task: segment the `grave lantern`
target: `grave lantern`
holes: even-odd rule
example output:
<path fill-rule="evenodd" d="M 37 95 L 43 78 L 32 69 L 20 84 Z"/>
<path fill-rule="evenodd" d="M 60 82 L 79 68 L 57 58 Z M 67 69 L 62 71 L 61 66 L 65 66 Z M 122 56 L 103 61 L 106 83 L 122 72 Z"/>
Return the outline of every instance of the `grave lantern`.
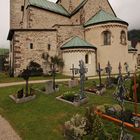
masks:
<path fill-rule="evenodd" d="M 135 117 L 132 118 L 133 124 L 134 122 L 134 127 L 139 128 L 140 128 L 140 117 L 135 116 Z"/>

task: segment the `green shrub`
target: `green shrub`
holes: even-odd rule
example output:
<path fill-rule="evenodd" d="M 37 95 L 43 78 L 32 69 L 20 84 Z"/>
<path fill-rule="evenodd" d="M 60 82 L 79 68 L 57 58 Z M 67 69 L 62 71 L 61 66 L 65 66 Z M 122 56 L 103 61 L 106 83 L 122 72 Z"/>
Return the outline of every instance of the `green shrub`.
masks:
<path fill-rule="evenodd" d="M 65 122 L 64 126 L 64 130 L 65 136 L 67 140 L 82 140 L 83 136 L 86 134 L 85 127 L 86 123 L 86 119 L 83 117 L 82 117 L 78 114 L 77 114 L 71 118 L 70 121 Z"/>
<path fill-rule="evenodd" d="M 76 92 L 65 92 L 62 97 L 63 99 L 73 102 L 74 101 L 75 93 Z"/>
<path fill-rule="evenodd" d="M 136 78 L 137 86 L 138 84 L 137 89 L 137 99 L 139 103 L 140 101 L 140 93 L 139 95 L 140 91 L 140 75 Z M 134 78 L 131 79 L 130 90 L 129 96 L 132 100 L 133 102 L 134 99 L 133 95 L 134 89 L 133 90 L 134 83 Z"/>

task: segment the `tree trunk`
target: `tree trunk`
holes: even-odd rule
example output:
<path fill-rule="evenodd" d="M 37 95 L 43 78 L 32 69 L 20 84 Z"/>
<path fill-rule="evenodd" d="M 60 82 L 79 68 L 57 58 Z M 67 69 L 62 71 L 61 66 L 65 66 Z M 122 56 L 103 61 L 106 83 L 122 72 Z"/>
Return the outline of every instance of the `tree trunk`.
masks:
<path fill-rule="evenodd" d="M 28 80 L 26 80 L 26 86 L 25 95 L 27 98 L 28 94 Z"/>
<path fill-rule="evenodd" d="M 53 73 L 53 88 L 55 92 L 55 70 Z"/>

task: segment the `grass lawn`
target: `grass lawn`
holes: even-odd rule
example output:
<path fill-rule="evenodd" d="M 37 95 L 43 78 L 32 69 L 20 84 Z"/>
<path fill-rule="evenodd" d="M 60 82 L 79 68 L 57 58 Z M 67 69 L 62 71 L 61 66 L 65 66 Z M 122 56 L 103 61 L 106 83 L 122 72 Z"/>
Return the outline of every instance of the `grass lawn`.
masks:
<path fill-rule="evenodd" d="M 6 83 L 13 82 L 17 82 L 24 81 L 23 78 L 19 77 L 9 77 L 9 75 L 5 73 L 0 73 L 0 83 Z M 52 77 L 50 76 L 37 76 L 33 77 L 30 77 L 29 81 L 30 80 L 43 80 L 52 79 Z M 70 78 L 71 77 L 67 76 L 60 74 L 56 74 L 56 79 Z"/>
<path fill-rule="evenodd" d="M 111 93 L 112 95 L 113 90 L 108 90 L 106 94 L 103 96 L 88 95 L 89 99 L 89 103 L 85 105 L 80 107 L 75 107 L 66 103 L 64 103 L 55 99 L 55 97 L 65 92 L 66 91 L 71 90 L 78 91 L 79 87 L 73 88 L 74 89 L 69 89 L 61 83 L 60 84 L 60 92 L 55 93 L 51 95 L 45 95 L 42 93 L 38 93 L 36 99 L 30 102 L 22 104 L 16 104 L 7 96 L 10 94 L 14 93 L 23 86 L 22 85 L 18 86 L 15 86 L 7 88 L 1 88 L 0 91 L 0 114 L 6 118 L 17 132 L 22 138 L 24 140 L 64 140 L 62 127 L 65 121 L 68 121 L 73 115 L 77 113 L 84 114 L 85 112 L 85 108 L 88 106 L 103 104 L 105 103 L 110 104 L 116 103 L 112 97 Z M 106 121 L 104 121 L 105 123 L 105 127 L 108 131 L 112 133 L 116 128 L 114 124 Z M 135 134 L 131 132 L 135 136 L 134 140 L 139 140 L 140 138 L 140 134 Z M 127 108 L 133 109 L 133 105 L 128 103 L 127 102 L 126 107 Z M 36 84 L 32 87 L 37 88 L 43 86 L 42 84 Z M 89 81 L 85 84 L 90 85 L 91 85 L 91 81 Z M 140 111 L 140 105 L 139 107 L 139 113 Z M 116 140 L 118 139 L 113 139 Z"/>

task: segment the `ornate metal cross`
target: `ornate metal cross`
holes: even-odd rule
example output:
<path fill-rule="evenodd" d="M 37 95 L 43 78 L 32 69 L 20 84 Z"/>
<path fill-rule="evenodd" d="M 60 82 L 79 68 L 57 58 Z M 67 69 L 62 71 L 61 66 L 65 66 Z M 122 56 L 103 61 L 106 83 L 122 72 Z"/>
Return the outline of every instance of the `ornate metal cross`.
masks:
<path fill-rule="evenodd" d="M 111 75 L 112 69 L 112 67 L 109 61 L 108 62 L 106 69 L 106 72 L 108 75 L 109 80 Z"/>
<path fill-rule="evenodd" d="M 96 70 L 99 76 L 99 78 L 100 84 L 99 82 L 100 86 L 102 85 L 101 78 L 101 73 L 103 70 L 102 68 L 101 70 L 100 63 L 98 63 L 98 67 L 97 70 Z"/>
<path fill-rule="evenodd" d="M 126 72 L 129 79 L 130 75 L 129 66 L 127 62 L 124 63 Z"/>

